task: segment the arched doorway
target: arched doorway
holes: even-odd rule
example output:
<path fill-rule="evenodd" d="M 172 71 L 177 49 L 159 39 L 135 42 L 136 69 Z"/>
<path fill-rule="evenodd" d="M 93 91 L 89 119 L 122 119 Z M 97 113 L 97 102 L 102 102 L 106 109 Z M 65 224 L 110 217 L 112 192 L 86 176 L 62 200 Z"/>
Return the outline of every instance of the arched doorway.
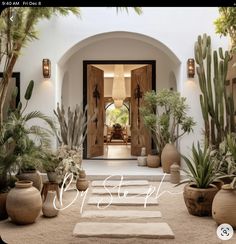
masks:
<path fill-rule="evenodd" d="M 174 80 L 169 75 L 172 71 L 176 79 L 177 84 L 179 81 L 179 77 L 180 61 L 172 51 L 164 44 L 157 40 L 139 33 L 123 32 L 110 32 L 93 36 L 83 40 L 75 45 L 63 55 L 58 64 L 58 88 L 58 97 L 62 97 L 62 101 L 68 101 L 68 106 L 74 107 L 76 103 L 84 102 L 84 106 L 86 101 L 83 100 L 85 89 L 84 79 L 86 71 L 82 65 L 84 61 L 95 60 L 101 61 L 110 60 L 114 60 L 118 61 L 123 60 L 127 61 L 128 60 L 154 60 L 155 62 L 156 75 L 155 82 L 156 89 L 170 88 L 169 80 Z M 62 93 L 60 89 L 63 85 L 63 78 L 59 78 L 64 76 L 64 82 L 67 82 L 68 88 L 67 93 Z M 65 78 L 64 73 L 70 74 Z"/>

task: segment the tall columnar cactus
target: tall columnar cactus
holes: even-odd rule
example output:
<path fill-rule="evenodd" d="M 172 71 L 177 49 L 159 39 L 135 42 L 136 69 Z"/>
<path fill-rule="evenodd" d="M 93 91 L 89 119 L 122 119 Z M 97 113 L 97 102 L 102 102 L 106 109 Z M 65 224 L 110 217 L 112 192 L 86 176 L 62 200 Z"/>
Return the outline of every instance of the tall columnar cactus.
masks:
<path fill-rule="evenodd" d="M 234 111 L 234 106 L 232 94 L 227 95 L 226 90 L 226 78 L 230 56 L 227 50 L 224 54 L 221 47 L 218 51 L 214 50 L 212 54 L 211 45 L 211 38 L 205 34 L 203 36 L 199 36 L 194 48 L 195 56 L 196 63 L 198 64 L 197 71 L 199 82 L 200 88 L 202 93 L 200 96 L 200 101 L 202 112 L 203 117 L 205 125 L 205 141 L 206 145 L 213 145 L 218 147 L 228 132 L 235 132 Z M 212 66 L 214 71 L 212 73 Z M 213 60 L 213 66 L 212 64 L 212 58 Z"/>

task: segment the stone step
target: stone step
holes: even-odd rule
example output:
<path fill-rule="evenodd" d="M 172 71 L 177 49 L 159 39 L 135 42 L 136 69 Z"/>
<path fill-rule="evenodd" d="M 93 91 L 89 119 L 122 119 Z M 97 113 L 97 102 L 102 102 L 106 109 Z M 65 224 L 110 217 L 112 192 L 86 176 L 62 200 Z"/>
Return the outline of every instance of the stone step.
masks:
<path fill-rule="evenodd" d="M 146 195 L 149 191 L 149 187 L 145 187 L 147 186 L 143 187 L 129 188 L 124 187 L 120 188 L 112 188 L 108 189 L 102 188 L 97 188 L 97 187 L 92 189 L 92 194 L 101 195 L 111 195 L 109 194 L 117 195 L 119 192 L 120 196 L 127 195 Z"/>
<path fill-rule="evenodd" d="M 94 187 L 103 187 L 105 183 L 106 188 L 107 187 L 111 187 L 118 186 L 120 185 L 120 181 L 118 180 L 108 180 L 106 181 L 92 181 L 91 186 Z M 122 185 L 120 186 L 142 186 L 149 185 L 149 182 L 146 180 L 132 180 L 128 181 L 122 181 Z"/>
<path fill-rule="evenodd" d="M 170 227 L 167 223 L 112 223 L 90 222 L 81 222 L 76 224 L 73 231 L 73 235 L 77 237 L 90 237 L 113 238 L 135 238 L 169 239 L 174 239 L 174 234 Z"/>
<path fill-rule="evenodd" d="M 146 210 L 148 211 L 142 210 L 138 211 L 134 210 L 93 210 L 87 210 L 82 213 L 82 218 L 107 218 L 126 219 L 132 219 L 157 218 L 161 218 L 162 216 L 161 212 L 159 211 L 152 211 Z"/>
<path fill-rule="evenodd" d="M 102 206 L 107 205 L 107 206 L 111 205 L 126 206 L 140 206 L 145 204 L 145 199 L 146 201 L 146 206 L 153 205 L 158 205 L 158 201 L 157 199 L 153 197 L 149 197 L 147 200 L 145 198 L 145 195 L 144 197 L 140 196 L 136 196 L 130 197 L 132 196 L 126 197 L 120 197 L 112 196 L 114 197 L 109 196 L 109 197 L 104 196 L 104 197 L 99 196 L 97 197 L 93 196 L 88 199 L 88 204 L 91 205 L 97 205 Z"/>

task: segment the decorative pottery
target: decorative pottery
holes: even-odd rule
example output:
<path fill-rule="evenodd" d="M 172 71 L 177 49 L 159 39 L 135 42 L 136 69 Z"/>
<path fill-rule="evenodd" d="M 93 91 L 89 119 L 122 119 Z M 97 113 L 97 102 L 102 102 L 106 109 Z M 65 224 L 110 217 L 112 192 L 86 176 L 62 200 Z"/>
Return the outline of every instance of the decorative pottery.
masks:
<path fill-rule="evenodd" d="M 147 166 L 147 156 L 140 156 L 137 158 L 138 164 L 138 166 Z"/>
<path fill-rule="evenodd" d="M 80 170 L 79 173 L 79 177 L 82 178 L 86 178 L 86 174 L 84 170 Z"/>
<path fill-rule="evenodd" d="M 7 197 L 6 206 L 7 212 L 9 216 L 14 223 L 21 224 L 30 224 L 34 223 L 36 219 L 39 215 L 42 208 L 42 201 L 40 193 L 36 188 L 32 186 L 34 182 L 30 181 L 22 180 L 24 181 L 19 181 L 15 182 L 15 188 L 11 189 Z"/>
<path fill-rule="evenodd" d="M 156 168 L 160 166 L 160 157 L 158 155 L 154 155 L 148 154 L 147 159 L 147 166 L 149 167 Z"/>
<path fill-rule="evenodd" d="M 59 210 L 54 207 L 54 199 L 56 196 L 56 191 L 48 191 L 46 198 L 46 199 L 43 204 L 42 211 L 44 216 L 49 217 L 54 217 L 58 215 Z M 57 203 L 56 205 L 57 201 L 55 201 L 55 204 L 58 209 Z"/>
<path fill-rule="evenodd" d="M 147 148 L 143 147 L 141 149 L 141 156 L 146 156 L 146 149 Z"/>
<path fill-rule="evenodd" d="M 79 191 L 83 191 L 87 190 L 87 189 L 89 185 L 89 183 L 87 179 L 86 178 L 86 174 L 84 170 L 82 170 L 79 172 L 79 176 L 76 182 L 76 186 Z"/>
<path fill-rule="evenodd" d="M 215 185 L 211 185 L 210 188 L 205 189 L 199 188 L 198 189 L 194 183 L 190 183 L 190 184 L 185 185 L 183 194 L 184 196 L 184 200 L 189 213 L 192 215 L 201 216 L 211 216 L 212 214 L 212 203 L 215 196 L 218 191 L 218 189 Z"/>
<path fill-rule="evenodd" d="M 211 183 L 216 186 L 218 189 L 219 190 L 221 190 L 221 188 L 224 184 L 225 183 L 221 180 L 216 180 L 213 182 Z"/>
<path fill-rule="evenodd" d="M 33 186 L 39 190 L 40 192 L 42 189 L 42 178 L 39 172 L 40 171 L 34 170 L 30 171 L 26 171 L 21 173 L 22 174 L 17 175 L 17 177 L 21 182 L 21 180 L 25 180 L 32 181 L 33 182 Z"/>
<path fill-rule="evenodd" d="M 217 193 L 213 201 L 212 208 L 212 216 L 214 220 L 215 220 L 217 224 L 221 224 L 225 223 L 230 224 L 235 230 L 236 228 L 236 189 L 234 189 L 230 188 L 230 185 L 226 184 L 228 185 L 223 185 L 221 190 Z"/>
<path fill-rule="evenodd" d="M 176 163 L 180 165 L 180 155 L 178 151 L 174 145 L 169 143 L 167 144 L 166 144 L 162 151 L 161 158 L 161 160 L 164 174 L 165 173 L 170 173 L 170 166 L 174 163 Z"/>
<path fill-rule="evenodd" d="M 47 172 L 47 175 L 49 182 L 58 182 L 58 176 L 56 172 Z"/>
<path fill-rule="evenodd" d="M 8 218 L 8 215 L 6 209 L 6 204 L 7 194 L 9 193 L 0 193 L 0 220 L 3 220 Z"/>
<path fill-rule="evenodd" d="M 170 174 L 171 172 L 170 178 L 170 182 L 173 184 L 178 184 L 180 181 L 180 166 L 176 163 L 175 163 L 171 165 L 170 168 Z"/>

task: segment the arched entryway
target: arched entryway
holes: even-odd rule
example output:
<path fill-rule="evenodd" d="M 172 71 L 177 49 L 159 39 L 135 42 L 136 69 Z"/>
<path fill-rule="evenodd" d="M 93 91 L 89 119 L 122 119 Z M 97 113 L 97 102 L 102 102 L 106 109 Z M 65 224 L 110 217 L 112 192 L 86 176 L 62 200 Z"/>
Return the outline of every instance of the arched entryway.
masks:
<path fill-rule="evenodd" d="M 167 46 L 157 40 L 139 33 L 123 32 L 111 32 L 107 33 L 104 33 L 90 37 L 78 43 L 65 53 L 58 63 L 58 71 L 61 75 L 58 75 L 58 97 L 61 97 L 62 102 L 66 101 L 68 106 L 74 107 L 78 103 L 82 102 L 85 91 L 85 84 L 83 81 L 86 71 L 83 66 L 83 61 L 96 60 L 100 61 L 105 60 L 134 60 L 138 61 L 143 60 L 154 60 L 155 62 L 156 75 L 155 80 L 155 86 L 157 90 L 165 88 L 169 88 L 173 87 L 173 82 L 178 83 L 179 81 L 180 60 L 176 56 Z M 68 87 L 64 90 L 59 87 Z M 177 86 L 175 85 L 175 90 Z"/>

